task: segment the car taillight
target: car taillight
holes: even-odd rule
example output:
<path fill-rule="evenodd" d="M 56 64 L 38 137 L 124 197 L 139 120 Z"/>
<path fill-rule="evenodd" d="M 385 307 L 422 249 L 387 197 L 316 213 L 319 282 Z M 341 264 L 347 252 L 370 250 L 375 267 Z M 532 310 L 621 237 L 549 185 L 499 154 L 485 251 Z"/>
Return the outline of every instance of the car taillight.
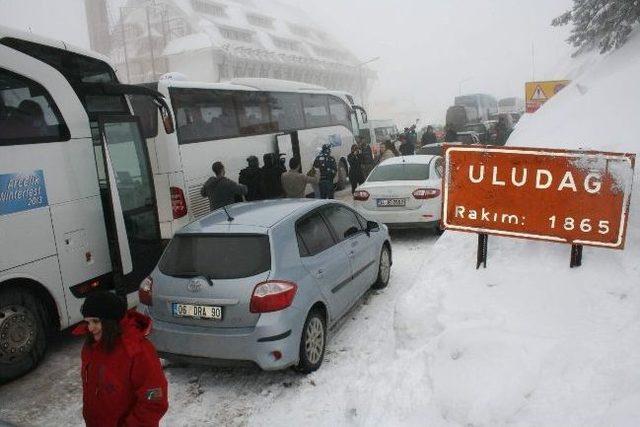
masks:
<path fill-rule="evenodd" d="M 140 303 L 148 306 L 152 306 L 152 297 L 153 281 L 150 277 L 146 277 L 141 283 L 139 287 L 138 294 Z"/>
<path fill-rule="evenodd" d="M 370 196 L 370 195 L 367 191 L 363 190 L 356 190 L 353 195 L 353 199 L 359 201 L 367 201 Z"/>
<path fill-rule="evenodd" d="M 173 216 L 174 219 L 178 219 L 184 217 L 187 213 L 187 208 L 186 201 L 183 190 L 180 187 L 170 187 L 171 204 Z"/>
<path fill-rule="evenodd" d="M 290 306 L 293 300 L 297 290 L 297 285 L 292 282 L 276 280 L 270 280 L 258 284 L 254 289 L 250 303 L 250 311 L 253 313 L 263 313 L 277 311 L 284 309 Z"/>
<path fill-rule="evenodd" d="M 439 189 L 431 188 L 420 188 L 415 190 L 412 194 L 415 199 L 428 199 L 437 197 L 441 194 Z"/>

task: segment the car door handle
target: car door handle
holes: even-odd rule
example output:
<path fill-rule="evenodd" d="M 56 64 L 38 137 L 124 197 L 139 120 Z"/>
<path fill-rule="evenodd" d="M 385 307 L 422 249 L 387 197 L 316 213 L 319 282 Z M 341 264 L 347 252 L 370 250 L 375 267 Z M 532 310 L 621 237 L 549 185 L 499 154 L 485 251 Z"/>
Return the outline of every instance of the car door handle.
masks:
<path fill-rule="evenodd" d="M 322 269 L 318 269 L 316 272 L 316 278 L 322 278 L 324 275 L 324 270 Z"/>

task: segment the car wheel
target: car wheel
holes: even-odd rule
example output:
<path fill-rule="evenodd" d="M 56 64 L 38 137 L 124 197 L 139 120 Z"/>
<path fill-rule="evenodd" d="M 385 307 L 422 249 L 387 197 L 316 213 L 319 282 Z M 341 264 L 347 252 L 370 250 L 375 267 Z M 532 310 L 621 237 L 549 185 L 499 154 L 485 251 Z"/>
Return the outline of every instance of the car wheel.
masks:
<path fill-rule="evenodd" d="M 375 289 L 381 289 L 385 288 L 388 284 L 390 276 L 391 268 L 391 256 L 389 247 L 385 244 L 382 248 L 380 255 L 379 267 L 378 274 L 376 281 L 371 288 Z"/>
<path fill-rule="evenodd" d="M 306 374 L 310 373 L 318 369 L 322 364 L 324 356 L 326 341 L 326 323 L 324 315 L 318 310 L 313 310 L 308 315 L 304 324 L 300 345 L 299 363 L 295 366 L 297 371 Z"/>
<path fill-rule="evenodd" d="M 44 355 L 46 348 L 46 331 L 44 322 L 45 314 L 42 304 L 27 291 L 9 288 L 0 292 L 0 384 L 4 383 L 23 375 L 36 367 Z"/>
<path fill-rule="evenodd" d="M 346 186 L 348 175 L 348 173 L 347 168 L 345 163 L 342 159 L 339 163 L 338 167 L 337 176 L 336 188 L 339 192 L 339 190 L 343 190 Z"/>

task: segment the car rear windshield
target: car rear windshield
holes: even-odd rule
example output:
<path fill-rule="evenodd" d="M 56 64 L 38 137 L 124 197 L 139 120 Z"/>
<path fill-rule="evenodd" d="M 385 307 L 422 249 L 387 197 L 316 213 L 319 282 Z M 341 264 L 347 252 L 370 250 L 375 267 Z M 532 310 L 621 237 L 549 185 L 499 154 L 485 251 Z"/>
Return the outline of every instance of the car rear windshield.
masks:
<path fill-rule="evenodd" d="M 164 274 L 176 277 L 186 277 L 203 276 L 213 279 L 234 279 L 254 276 L 270 269 L 271 261 L 269 239 L 267 235 L 233 235 L 229 234 L 213 235 L 185 235 L 174 236 L 159 263 L 159 269 Z"/>
<path fill-rule="evenodd" d="M 379 166 L 373 170 L 367 181 L 371 182 L 388 181 L 402 181 L 425 180 L 429 178 L 429 170 L 428 165 L 422 164 L 393 164 L 391 165 L 387 165 Z"/>

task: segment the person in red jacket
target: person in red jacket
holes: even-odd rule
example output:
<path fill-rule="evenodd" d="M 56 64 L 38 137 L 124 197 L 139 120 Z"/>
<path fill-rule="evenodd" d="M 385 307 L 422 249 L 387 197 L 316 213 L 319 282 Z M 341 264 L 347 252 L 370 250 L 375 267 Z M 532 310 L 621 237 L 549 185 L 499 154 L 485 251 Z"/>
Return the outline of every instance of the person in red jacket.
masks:
<path fill-rule="evenodd" d="M 73 332 L 77 335 L 86 335 L 86 340 L 81 353 L 82 364 L 81 371 L 83 387 L 83 416 L 87 427 L 158 426 L 160 420 L 168 409 L 167 382 L 154 346 L 145 338 L 151 327 L 151 318 L 136 312 L 127 312 L 125 302 L 110 292 L 97 292 L 87 297 L 81 309 L 84 320 Z"/>

